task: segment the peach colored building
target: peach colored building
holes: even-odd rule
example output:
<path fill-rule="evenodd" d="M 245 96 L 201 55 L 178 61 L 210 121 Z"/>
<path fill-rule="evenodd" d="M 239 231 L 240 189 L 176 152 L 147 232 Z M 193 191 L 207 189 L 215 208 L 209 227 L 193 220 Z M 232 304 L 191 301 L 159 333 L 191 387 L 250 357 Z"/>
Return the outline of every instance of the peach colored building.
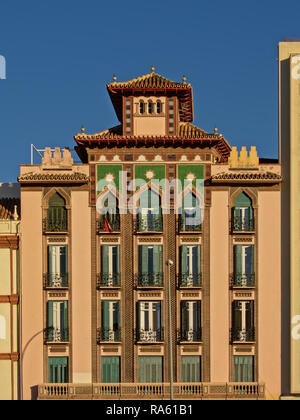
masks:
<path fill-rule="evenodd" d="M 19 339 L 20 328 L 19 327 L 19 303 L 20 299 L 19 278 L 19 250 L 20 202 L 19 198 L 7 197 L 3 198 L 3 188 L 8 193 L 7 184 L 1 184 L 0 187 L 0 219 L 0 400 L 15 400 L 19 399 L 20 374 L 19 365 L 20 356 Z"/>
<path fill-rule="evenodd" d="M 151 73 L 123 83 L 115 80 L 106 86 L 120 124 L 94 134 L 87 134 L 84 128 L 75 136 L 76 150 L 83 163 L 75 166 L 68 150 L 47 149 L 40 165 L 22 165 L 20 171 L 22 214 L 22 268 L 23 300 L 22 305 L 23 395 L 24 399 L 170 399 L 279 399 L 281 392 L 281 168 L 278 162 L 259 158 L 255 147 L 238 151 L 215 129 L 211 134 L 193 125 L 193 87 L 184 79 L 178 84 L 155 73 L 153 68 Z"/>

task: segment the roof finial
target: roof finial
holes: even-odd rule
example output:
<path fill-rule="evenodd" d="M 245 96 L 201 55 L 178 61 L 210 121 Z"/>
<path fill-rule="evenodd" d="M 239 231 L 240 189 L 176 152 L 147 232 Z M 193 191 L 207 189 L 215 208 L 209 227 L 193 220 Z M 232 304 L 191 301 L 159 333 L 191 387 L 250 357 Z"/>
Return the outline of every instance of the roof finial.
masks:
<path fill-rule="evenodd" d="M 85 130 L 85 128 L 82 124 L 81 128 L 81 132 L 83 132 L 84 134 Z"/>
<path fill-rule="evenodd" d="M 183 83 L 186 83 L 186 77 L 187 76 L 183 75 L 182 80 Z"/>
<path fill-rule="evenodd" d="M 153 74 L 155 70 L 155 68 L 152 64 L 151 71 Z"/>
<path fill-rule="evenodd" d="M 218 132 L 218 127 L 217 129 L 216 124 L 214 128 L 214 133 L 217 134 Z"/>
<path fill-rule="evenodd" d="M 113 76 L 113 82 L 116 82 L 117 78 L 115 74 Z"/>

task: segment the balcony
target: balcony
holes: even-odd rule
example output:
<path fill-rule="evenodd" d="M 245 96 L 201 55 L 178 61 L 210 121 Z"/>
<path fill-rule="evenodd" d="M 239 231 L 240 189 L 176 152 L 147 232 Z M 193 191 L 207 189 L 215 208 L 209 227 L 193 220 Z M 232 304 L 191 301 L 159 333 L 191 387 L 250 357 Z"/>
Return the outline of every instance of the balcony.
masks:
<path fill-rule="evenodd" d="M 252 327 L 248 329 L 244 329 L 234 328 L 231 330 L 231 342 L 240 342 L 238 343 L 245 342 L 255 342 L 255 329 L 256 328 Z"/>
<path fill-rule="evenodd" d="M 184 216 L 183 215 L 179 215 L 178 220 L 178 233 L 193 233 L 191 232 L 200 233 L 202 230 L 202 224 L 190 224 L 188 219 Z"/>
<path fill-rule="evenodd" d="M 58 274 L 49 273 L 45 273 L 43 276 L 44 280 L 44 288 L 47 289 L 59 289 L 68 288 L 69 284 L 69 278 L 68 273 Z"/>
<path fill-rule="evenodd" d="M 136 274 L 135 277 L 135 286 L 138 287 L 148 288 L 159 287 L 163 287 L 163 283 L 164 277 L 163 273 L 146 273 L 144 274 Z"/>
<path fill-rule="evenodd" d="M 177 332 L 177 337 L 179 342 L 201 342 L 202 340 L 202 328 L 197 328 L 199 329 L 194 329 L 182 330 L 178 329 Z"/>
<path fill-rule="evenodd" d="M 102 215 L 97 219 L 96 224 L 96 230 L 97 234 L 108 233 L 120 232 L 120 215 L 118 214 L 107 214 L 109 213 Z"/>
<path fill-rule="evenodd" d="M 158 342 L 162 342 L 164 339 L 164 330 L 162 327 L 161 329 L 151 330 L 147 330 L 137 329 L 135 332 L 136 338 L 135 336 L 135 341 L 138 342 L 149 343 Z"/>
<path fill-rule="evenodd" d="M 44 330 L 44 337 L 45 343 L 65 343 L 69 341 L 69 329 L 67 328 L 60 329 L 60 328 L 49 327 Z"/>
<path fill-rule="evenodd" d="M 193 287 L 197 288 L 202 287 L 202 273 L 194 274 L 185 274 L 181 273 L 177 275 L 177 283 L 179 288 L 189 288 Z"/>
<path fill-rule="evenodd" d="M 138 233 L 145 233 L 162 232 L 163 230 L 163 219 L 162 215 L 158 214 L 142 215 L 144 214 L 137 214 L 137 216 L 135 226 L 135 232 Z"/>
<path fill-rule="evenodd" d="M 251 288 L 255 287 L 255 273 L 249 273 L 251 274 L 246 273 L 242 274 L 238 273 L 232 273 L 230 276 L 230 283 L 231 287 L 240 288 Z"/>
<path fill-rule="evenodd" d="M 241 233 L 250 232 L 254 232 L 255 230 L 255 220 L 253 216 L 251 217 L 235 217 L 233 216 L 231 220 L 231 231 L 234 232 L 243 232 Z"/>
<path fill-rule="evenodd" d="M 101 273 L 97 275 L 97 289 L 106 288 L 119 288 L 121 283 L 121 274 L 119 273 L 109 274 L 105 273 Z"/>
<path fill-rule="evenodd" d="M 97 342 L 98 344 L 107 342 L 111 343 L 114 342 L 121 342 L 121 328 L 118 326 L 116 326 L 116 327 L 112 329 L 106 328 L 101 328 L 97 329 Z"/>
<path fill-rule="evenodd" d="M 66 218 L 62 217 L 63 218 L 47 218 L 43 219 L 43 232 L 44 234 L 49 233 L 56 233 L 54 234 L 61 233 L 67 233 L 68 231 L 68 222 Z"/>
<path fill-rule="evenodd" d="M 90 384 L 43 384 L 37 386 L 37 400 L 77 400 L 81 399 L 90 400 L 146 400 L 166 400 L 170 399 L 170 383 L 128 383 L 100 384 L 92 383 Z M 174 399 L 179 400 L 211 400 L 215 399 L 232 400 L 263 400 L 266 398 L 265 393 L 265 384 L 261 383 L 200 383 L 174 383 L 173 388 Z"/>

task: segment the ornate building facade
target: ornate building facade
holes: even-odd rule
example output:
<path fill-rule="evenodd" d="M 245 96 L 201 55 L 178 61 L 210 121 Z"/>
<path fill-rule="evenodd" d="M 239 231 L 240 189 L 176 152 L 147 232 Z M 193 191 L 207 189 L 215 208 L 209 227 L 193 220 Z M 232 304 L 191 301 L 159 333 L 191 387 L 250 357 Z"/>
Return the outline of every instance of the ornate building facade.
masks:
<path fill-rule="evenodd" d="M 277 161 L 259 160 L 255 147 L 238 153 L 216 129 L 211 134 L 193 125 L 193 103 L 192 86 L 185 81 L 175 83 L 155 73 L 153 68 L 150 73 L 124 83 L 114 80 L 107 87 L 120 125 L 94 134 L 87 134 L 84 128 L 75 136 L 76 150 L 83 163 L 75 165 L 68 150 L 51 152 L 48 148 L 40 165 L 22 165 L 20 174 L 22 213 L 23 345 L 23 386 L 24 398 L 167 399 L 172 395 L 176 399 L 243 398 L 250 399 L 279 398 L 281 391 L 281 251 L 280 206 L 281 168 Z"/>
<path fill-rule="evenodd" d="M 0 370 L 1 374 L 0 387 L 0 400 L 19 400 L 20 372 L 19 366 L 20 358 L 19 336 L 20 334 L 20 316 L 19 309 L 20 293 L 19 270 L 19 228 L 20 202 L 19 198 L 3 197 L 3 189 L 7 193 L 7 185 L 4 184 L 0 186 Z"/>

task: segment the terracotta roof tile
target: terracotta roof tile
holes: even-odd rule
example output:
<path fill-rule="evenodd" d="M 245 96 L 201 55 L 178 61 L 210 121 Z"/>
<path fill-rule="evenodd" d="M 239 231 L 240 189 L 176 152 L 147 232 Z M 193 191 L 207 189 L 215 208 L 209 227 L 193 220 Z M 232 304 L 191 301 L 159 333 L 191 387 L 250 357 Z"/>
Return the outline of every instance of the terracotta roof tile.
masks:
<path fill-rule="evenodd" d="M 124 82 L 114 82 L 107 84 L 107 88 L 165 88 L 178 88 L 191 89 L 191 85 L 184 82 L 180 83 L 172 81 L 156 73 L 152 72 L 138 77 L 128 81 Z"/>
<path fill-rule="evenodd" d="M 80 183 L 84 182 L 84 183 L 88 182 L 89 178 L 88 176 L 82 173 L 63 174 L 35 173 L 30 173 L 21 176 L 17 179 L 20 183 L 29 182 L 58 182 L 56 183 L 65 182 L 75 182 Z"/>
<path fill-rule="evenodd" d="M 215 175 L 211 177 L 212 182 L 226 182 L 235 181 L 256 182 L 254 181 L 263 182 L 281 182 L 283 178 L 279 174 L 271 172 L 252 172 L 246 171 L 244 172 L 223 172 Z"/>

